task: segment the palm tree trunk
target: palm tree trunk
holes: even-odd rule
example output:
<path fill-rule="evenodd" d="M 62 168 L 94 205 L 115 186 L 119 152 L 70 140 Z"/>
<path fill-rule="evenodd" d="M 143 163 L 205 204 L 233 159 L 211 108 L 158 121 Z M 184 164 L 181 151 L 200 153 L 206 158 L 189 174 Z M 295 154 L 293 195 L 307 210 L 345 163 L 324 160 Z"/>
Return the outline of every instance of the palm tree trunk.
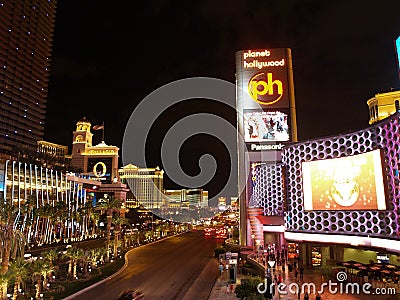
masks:
<path fill-rule="evenodd" d="M 8 286 L 6 282 L 4 285 L 3 283 L 0 287 L 0 290 L 2 294 L 1 297 L 1 299 L 8 299 L 7 294 L 7 290 Z"/>
<path fill-rule="evenodd" d="M 77 261 L 74 260 L 73 265 L 73 279 L 76 279 L 77 269 Z"/>
<path fill-rule="evenodd" d="M 118 238 L 118 232 L 114 231 L 114 241 L 113 254 L 115 259 L 117 258 Z"/>
<path fill-rule="evenodd" d="M 108 262 L 109 261 L 110 253 L 109 249 L 110 245 L 111 226 L 112 221 L 112 217 L 111 215 L 107 215 L 107 222 L 106 239 L 106 251 L 107 249 L 106 256 L 106 262 Z"/>
<path fill-rule="evenodd" d="M 9 266 L 10 255 L 11 249 L 11 243 L 7 237 L 4 242 L 4 251 L 2 256 L 1 269 L 1 274 L 3 275 L 7 273 Z"/>
<path fill-rule="evenodd" d="M 38 275 L 37 285 L 36 288 L 36 292 L 35 299 L 40 299 L 41 289 L 42 284 L 41 275 Z"/>
<path fill-rule="evenodd" d="M 47 279 L 47 274 L 43 276 L 43 289 L 48 289 L 47 284 L 48 280 Z"/>
<path fill-rule="evenodd" d="M 17 277 L 15 280 L 15 281 L 13 293 L 13 299 L 17 299 L 19 287 L 20 281 Z"/>
<path fill-rule="evenodd" d="M 69 262 L 68 267 L 68 275 L 71 276 L 72 276 L 72 268 L 73 262 L 72 258 Z"/>

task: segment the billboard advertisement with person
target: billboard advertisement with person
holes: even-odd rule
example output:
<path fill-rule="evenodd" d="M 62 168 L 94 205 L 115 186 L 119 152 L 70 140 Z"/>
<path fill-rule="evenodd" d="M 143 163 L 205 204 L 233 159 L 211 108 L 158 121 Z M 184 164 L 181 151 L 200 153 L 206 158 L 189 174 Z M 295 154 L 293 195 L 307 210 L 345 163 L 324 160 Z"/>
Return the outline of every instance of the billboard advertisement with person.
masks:
<path fill-rule="evenodd" d="M 302 162 L 304 202 L 304 208 L 306 211 L 317 210 L 385 210 L 386 208 L 381 156 L 380 150 L 378 149 L 365 153 L 346 157 Z"/>

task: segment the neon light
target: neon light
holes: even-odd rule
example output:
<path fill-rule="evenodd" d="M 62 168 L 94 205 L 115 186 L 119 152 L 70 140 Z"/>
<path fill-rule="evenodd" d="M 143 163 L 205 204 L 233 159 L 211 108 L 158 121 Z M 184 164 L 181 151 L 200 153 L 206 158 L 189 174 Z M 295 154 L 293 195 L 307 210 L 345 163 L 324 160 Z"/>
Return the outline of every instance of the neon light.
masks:
<path fill-rule="evenodd" d="M 292 241 L 309 242 L 332 243 L 342 244 L 346 244 L 354 246 L 368 246 L 378 248 L 382 248 L 393 251 L 400 252 L 400 241 L 396 240 L 385 239 L 369 237 L 363 237 L 351 235 L 320 234 L 303 233 L 289 232 L 285 232 L 284 235 L 285 238 Z"/>
<path fill-rule="evenodd" d="M 93 172 L 95 176 L 99 178 L 99 177 L 103 177 L 106 173 L 107 169 L 106 166 L 103 162 L 99 162 L 95 164 L 93 168 Z M 101 172 L 98 172 L 97 167 L 100 165 L 102 167 Z"/>
<path fill-rule="evenodd" d="M 254 75 L 250 80 L 248 86 L 249 95 L 257 102 L 264 105 L 271 105 L 279 101 L 283 95 L 283 85 L 282 81 L 277 79 L 273 79 L 273 73 L 266 73 L 262 72 Z"/>

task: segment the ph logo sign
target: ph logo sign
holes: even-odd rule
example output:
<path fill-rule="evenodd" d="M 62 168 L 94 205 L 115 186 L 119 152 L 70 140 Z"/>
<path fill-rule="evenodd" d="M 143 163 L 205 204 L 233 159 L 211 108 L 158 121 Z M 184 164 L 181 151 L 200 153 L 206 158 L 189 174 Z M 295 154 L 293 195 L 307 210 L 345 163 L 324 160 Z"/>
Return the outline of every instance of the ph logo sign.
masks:
<path fill-rule="evenodd" d="M 261 104 L 266 105 L 271 105 L 279 101 L 283 95 L 283 81 L 273 78 L 273 73 L 260 72 L 262 73 L 258 73 L 251 77 L 248 84 L 248 89 L 249 93 L 253 100 Z"/>

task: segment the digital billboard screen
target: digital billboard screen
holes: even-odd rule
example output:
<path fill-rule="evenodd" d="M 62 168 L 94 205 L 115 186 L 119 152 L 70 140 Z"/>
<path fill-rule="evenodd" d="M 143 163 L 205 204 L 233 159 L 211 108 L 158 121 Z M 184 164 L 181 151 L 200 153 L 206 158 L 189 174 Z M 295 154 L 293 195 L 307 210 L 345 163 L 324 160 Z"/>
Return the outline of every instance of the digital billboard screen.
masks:
<path fill-rule="evenodd" d="M 273 142 L 278 141 L 282 142 L 289 141 L 290 137 L 289 125 L 288 118 L 288 113 L 283 112 L 279 110 L 275 110 L 271 111 L 244 111 L 244 138 L 246 143 L 253 142 Z"/>
<path fill-rule="evenodd" d="M 303 183 L 304 205 L 305 211 L 322 210 L 386 210 L 385 191 L 383 177 L 381 154 L 379 149 L 365 153 L 346 157 L 312 161 L 302 162 Z"/>

